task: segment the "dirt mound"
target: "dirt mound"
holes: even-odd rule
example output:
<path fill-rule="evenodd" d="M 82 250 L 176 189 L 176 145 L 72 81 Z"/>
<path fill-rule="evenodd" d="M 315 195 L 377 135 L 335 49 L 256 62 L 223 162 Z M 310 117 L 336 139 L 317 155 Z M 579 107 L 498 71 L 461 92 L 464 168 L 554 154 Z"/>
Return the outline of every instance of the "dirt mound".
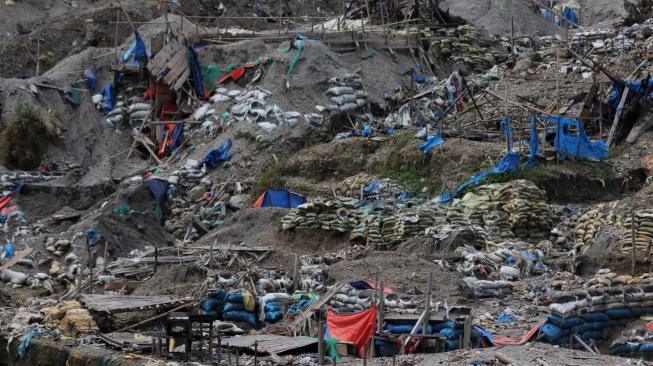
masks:
<path fill-rule="evenodd" d="M 397 252 L 375 252 L 362 259 L 342 261 L 328 268 L 329 278 L 339 281 L 350 281 L 362 279 L 375 280 L 374 276 L 378 275 L 384 286 L 391 288 L 395 291 L 404 293 L 415 289 L 423 293 L 427 292 L 429 272 L 433 273 L 433 288 L 440 298 L 446 298 L 451 299 L 458 296 L 457 281 L 460 277 L 455 273 L 444 272 L 434 263 L 417 257 L 405 255 Z"/>
<path fill-rule="evenodd" d="M 538 34 L 543 35 L 556 33 L 557 27 L 542 17 L 538 8 L 531 1 L 522 1 L 502 0 L 490 1 L 468 0 L 445 0 L 440 2 L 440 8 L 449 11 L 451 15 L 459 17 L 479 27 L 483 27 L 493 34 L 509 34 L 511 31 L 511 18 L 514 18 L 514 23 L 515 33 L 521 35 Z"/>

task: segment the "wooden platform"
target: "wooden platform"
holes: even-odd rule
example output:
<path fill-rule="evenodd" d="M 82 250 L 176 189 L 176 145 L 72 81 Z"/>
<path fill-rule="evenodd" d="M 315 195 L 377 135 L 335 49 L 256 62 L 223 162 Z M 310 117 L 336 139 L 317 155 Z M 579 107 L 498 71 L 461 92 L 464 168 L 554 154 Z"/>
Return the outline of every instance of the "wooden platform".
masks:
<path fill-rule="evenodd" d="M 158 296 L 128 296 L 97 294 L 81 294 L 79 300 L 85 307 L 98 312 L 113 313 L 165 309 L 175 307 L 189 303 L 191 299 L 176 299 L 168 297 Z"/>
<path fill-rule="evenodd" d="M 279 335 L 263 334 L 253 335 L 241 336 L 230 338 L 222 338 L 222 344 L 227 347 L 238 348 L 246 348 L 254 352 L 255 344 L 256 343 L 257 352 L 280 354 L 294 350 L 296 350 L 308 347 L 315 347 L 316 350 L 318 341 L 316 338 L 308 337 L 288 337 Z"/>

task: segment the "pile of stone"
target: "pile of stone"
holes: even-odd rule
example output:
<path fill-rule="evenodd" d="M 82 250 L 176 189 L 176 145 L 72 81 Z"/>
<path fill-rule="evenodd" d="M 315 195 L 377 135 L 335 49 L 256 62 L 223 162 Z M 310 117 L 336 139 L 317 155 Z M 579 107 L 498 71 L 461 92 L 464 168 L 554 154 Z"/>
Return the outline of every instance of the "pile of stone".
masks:
<path fill-rule="evenodd" d="M 327 107 L 330 111 L 337 112 L 345 112 L 352 111 L 364 107 L 367 103 L 368 94 L 363 85 L 362 79 L 357 74 L 348 74 L 341 77 L 335 77 L 329 80 L 329 89 L 325 92 L 330 98 L 331 104 Z"/>
<path fill-rule="evenodd" d="M 95 321 L 87 309 L 83 308 L 79 302 L 72 300 L 55 307 L 46 308 L 47 316 L 47 325 L 60 329 L 63 335 L 69 337 L 78 338 L 99 333 L 100 331 Z"/>
<path fill-rule="evenodd" d="M 426 229 L 433 226 L 435 222 L 436 214 L 435 209 L 427 208 L 405 208 L 398 211 L 391 217 L 384 219 L 382 233 L 384 241 L 391 242 L 419 236 L 426 236 Z"/>
<path fill-rule="evenodd" d="M 584 287 L 592 289 L 599 288 L 629 285 L 649 284 L 653 285 L 653 273 L 645 273 L 637 276 L 625 275 L 619 275 L 616 273 L 612 272 L 608 269 L 601 269 L 590 279 L 584 284 Z"/>
<path fill-rule="evenodd" d="M 45 248 L 48 252 L 52 253 L 57 256 L 62 256 L 67 253 L 70 249 L 73 241 L 66 239 L 62 239 L 58 240 L 53 237 L 48 237 L 45 244 Z"/>
<path fill-rule="evenodd" d="M 445 28 L 438 30 L 437 36 L 435 40 L 431 42 L 430 52 L 429 56 L 434 64 L 438 64 L 441 59 L 447 59 L 455 62 L 459 61 L 467 65 L 474 70 L 479 71 L 487 70 L 496 64 L 505 61 L 506 57 L 501 51 L 490 49 L 490 42 L 478 42 L 482 40 L 478 29 L 470 25 L 462 25 L 455 28 Z"/>
<path fill-rule="evenodd" d="M 632 234 L 633 225 L 635 234 L 634 238 L 635 246 L 635 250 L 641 252 L 647 252 L 653 248 L 653 210 L 648 209 L 635 212 L 634 219 L 634 223 L 631 216 L 627 216 L 622 219 L 625 230 L 624 238 L 618 242 L 622 253 L 630 253 L 633 249 L 633 238 Z"/>
<path fill-rule="evenodd" d="M 312 202 L 303 204 L 292 210 L 281 219 L 283 231 L 298 229 L 319 229 L 327 231 L 333 231 L 341 233 L 346 233 L 358 226 L 364 214 L 359 208 L 360 204 L 357 199 L 349 198 L 340 198 L 332 200 L 319 200 Z"/>

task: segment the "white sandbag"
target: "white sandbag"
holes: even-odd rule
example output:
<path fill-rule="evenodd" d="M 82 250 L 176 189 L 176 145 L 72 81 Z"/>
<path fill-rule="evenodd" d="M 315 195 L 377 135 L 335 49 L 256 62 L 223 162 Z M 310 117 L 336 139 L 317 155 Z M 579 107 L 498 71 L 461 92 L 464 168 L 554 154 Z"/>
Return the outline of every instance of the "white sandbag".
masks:
<path fill-rule="evenodd" d="M 130 120 L 134 120 L 141 119 L 141 120 L 147 118 L 150 113 L 150 111 L 148 110 L 140 110 L 130 114 Z"/>
<path fill-rule="evenodd" d="M 109 117 L 114 117 L 112 116 L 122 115 L 123 113 L 123 109 L 121 108 L 116 108 L 107 113 L 108 118 Z"/>
<path fill-rule="evenodd" d="M 221 94 L 214 94 L 210 99 L 211 103 L 227 102 L 231 100 L 231 98 L 225 95 Z"/>
<path fill-rule="evenodd" d="M 124 116 L 122 115 L 118 115 L 107 118 L 107 122 L 108 122 L 113 125 L 117 124 L 123 121 L 124 120 Z"/>
<path fill-rule="evenodd" d="M 515 280 L 519 279 L 520 275 L 520 273 L 518 269 L 514 267 L 508 266 L 501 266 L 500 271 L 500 278 L 507 280 Z"/>
<path fill-rule="evenodd" d="M 291 112 L 286 112 L 284 113 L 284 117 L 288 119 L 297 119 L 301 117 L 302 115 L 301 113 L 294 111 L 289 111 Z"/>
<path fill-rule="evenodd" d="M 261 122 L 257 124 L 259 125 L 258 126 L 264 130 L 265 132 L 270 133 L 277 127 L 275 124 L 268 122 Z"/>
<path fill-rule="evenodd" d="M 101 103 L 103 99 L 103 95 L 101 94 L 96 94 L 92 96 L 92 102 L 93 104 L 97 104 Z"/>
<path fill-rule="evenodd" d="M 204 104 L 204 105 L 196 110 L 193 114 L 193 118 L 195 121 L 199 121 L 203 119 L 203 118 L 206 114 L 210 106 L 209 104 Z"/>
<path fill-rule="evenodd" d="M 334 87 L 327 90 L 326 94 L 330 96 L 339 96 L 345 94 L 352 94 L 354 93 L 354 89 L 350 87 Z"/>
<path fill-rule="evenodd" d="M 338 96 L 332 97 L 331 96 L 331 100 L 335 103 L 339 105 L 340 105 L 357 101 L 356 100 L 356 96 L 353 94 L 346 94 Z"/>
<path fill-rule="evenodd" d="M 8 282 L 21 285 L 26 283 L 27 281 L 27 275 L 24 273 L 5 269 L 2 273 L 2 279 L 4 282 Z"/>
<path fill-rule="evenodd" d="M 242 92 L 238 90 L 231 90 L 226 93 L 227 96 L 234 98 L 240 95 Z"/>
<path fill-rule="evenodd" d="M 149 111 L 151 107 L 150 104 L 144 103 L 134 103 L 136 104 L 132 104 L 128 107 L 128 111 L 130 114 L 134 112 L 141 111 Z"/>
<path fill-rule="evenodd" d="M 354 103 L 349 103 L 339 106 L 338 109 L 339 111 L 344 112 L 354 110 L 358 108 L 358 105 Z"/>

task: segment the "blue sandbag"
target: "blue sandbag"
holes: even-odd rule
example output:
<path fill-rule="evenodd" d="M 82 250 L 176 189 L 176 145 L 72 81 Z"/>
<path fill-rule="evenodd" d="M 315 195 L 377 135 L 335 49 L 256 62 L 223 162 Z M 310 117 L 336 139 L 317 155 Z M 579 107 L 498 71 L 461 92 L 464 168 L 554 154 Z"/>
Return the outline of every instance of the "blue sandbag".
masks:
<path fill-rule="evenodd" d="M 464 329 L 464 323 L 449 321 L 450 327 L 454 329 Z"/>
<path fill-rule="evenodd" d="M 653 308 L 651 307 L 632 307 L 631 310 L 634 315 L 640 317 L 638 316 L 653 314 Z"/>
<path fill-rule="evenodd" d="M 227 302 L 224 306 L 224 310 L 225 312 L 234 311 L 244 311 L 244 304 L 240 303 L 235 303 Z"/>
<path fill-rule="evenodd" d="M 582 334 L 582 333 L 595 329 L 594 327 L 593 329 L 594 324 L 598 324 L 600 323 L 586 323 L 584 324 L 580 324 L 571 328 L 571 331 L 578 334 Z M 599 329 L 604 329 L 602 328 L 596 328 Z M 600 324 L 605 324 L 606 323 L 602 323 Z"/>
<path fill-rule="evenodd" d="M 214 291 L 213 291 L 208 294 L 208 297 L 224 302 L 227 292 L 223 289 L 219 289 Z"/>
<path fill-rule="evenodd" d="M 602 330 L 610 327 L 608 323 L 609 322 L 595 322 L 591 323 L 587 323 L 591 325 L 591 329 L 596 330 Z M 581 333 L 580 331 L 579 333 Z"/>
<path fill-rule="evenodd" d="M 639 350 L 640 346 L 639 344 L 631 343 L 624 343 L 611 348 L 610 353 L 616 355 L 628 353 L 636 352 Z"/>
<path fill-rule="evenodd" d="M 265 321 L 268 323 L 274 323 L 282 319 L 284 314 L 280 311 L 266 311 L 265 314 Z"/>
<path fill-rule="evenodd" d="M 407 324 L 388 324 L 387 323 L 386 328 L 391 334 L 410 334 L 414 326 L 414 323 L 413 325 Z"/>
<path fill-rule="evenodd" d="M 588 331 L 580 335 L 583 340 L 598 339 L 603 339 L 604 337 L 603 331 L 601 330 L 591 330 L 593 331 Z"/>
<path fill-rule="evenodd" d="M 433 333 L 436 333 L 446 328 L 455 328 L 455 322 L 451 321 L 445 321 L 447 322 L 442 322 L 433 324 L 429 324 Z"/>
<path fill-rule="evenodd" d="M 567 336 L 571 333 L 569 329 L 563 329 L 559 327 L 554 324 L 547 322 L 542 326 L 541 331 L 545 336 L 546 340 L 550 343 L 552 343 L 556 340 L 561 339 L 559 338 Z"/>
<path fill-rule="evenodd" d="M 225 302 L 230 303 L 243 303 L 244 299 L 243 295 L 241 291 L 233 291 L 235 292 L 230 292 L 226 294 L 225 298 Z"/>
<path fill-rule="evenodd" d="M 645 343 L 641 344 L 638 350 L 640 352 L 653 352 L 653 343 Z"/>
<path fill-rule="evenodd" d="M 222 302 L 219 301 L 214 299 L 204 299 L 200 304 L 200 308 L 204 311 L 206 312 L 215 311 L 217 307 L 222 305 Z"/>
<path fill-rule="evenodd" d="M 615 327 L 620 325 L 619 321 L 615 320 L 610 320 L 606 322 L 607 328 Z"/>
<path fill-rule="evenodd" d="M 592 312 L 588 313 L 583 316 L 586 322 L 606 322 L 610 320 L 609 316 L 603 312 Z"/>
<path fill-rule="evenodd" d="M 611 319 L 620 320 L 634 317 L 633 313 L 632 312 L 629 308 L 616 308 L 614 309 L 610 309 L 605 312 Z"/>
<path fill-rule="evenodd" d="M 620 325 L 626 325 L 632 321 L 636 319 L 632 318 L 623 318 L 625 319 L 620 319 L 617 321 L 619 324 Z"/>
<path fill-rule="evenodd" d="M 221 319 L 222 317 L 222 313 L 217 311 L 202 311 L 202 314 L 208 316 L 209 316 L 215 319 Z"/>
<path fill-rule="evenodd" d="M 265 307 L 265 312 L 269 312 L 280 311 L 282 310 L 283 306 L 281 303 L 277 302 L 266 302 Z"/>
<path fill-rule="evenodd" d="M 548 315 L 548 321 L 563 329 L 570 329 L 575 326 L 584 323 L 583 319 L 577 316 L 567 318 L 563 318 L 555 314 Z"/>
<path fill-rule="evenodd" d="M 256 314 L 250 313 L 243 311 L 238 310 L 234 311 L 224 311 L 224 320 L 231 321 L 235 321 L 244 322 L 249 324 L 254 327 L 257 325 L 256 319 Z"/>
<path fill-rule="evenodd" d="M 456 329 L 446 328 L 440 331 L 439 334 L 448 338 L 449 339 L 457 339 L 458 336 L 463 335 L 464 331 L 465 330 L 460 329 Z"/>
<path fill-rule="evenodd" d="M 451 351 L 459 348 L 459 342 L 456 338 L 455 340 L 447 340 L 445 343 L 445 347 L 446 351 Z"/>

